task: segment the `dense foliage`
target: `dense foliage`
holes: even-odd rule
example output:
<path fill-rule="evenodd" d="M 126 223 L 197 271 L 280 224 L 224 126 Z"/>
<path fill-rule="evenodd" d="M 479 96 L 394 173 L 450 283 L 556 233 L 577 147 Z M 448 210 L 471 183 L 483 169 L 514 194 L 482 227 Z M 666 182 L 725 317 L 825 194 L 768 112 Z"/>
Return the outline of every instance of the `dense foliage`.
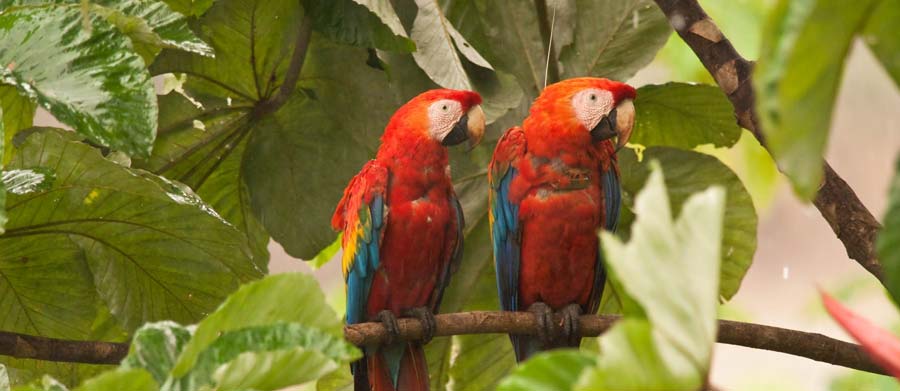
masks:
<path fill-rule="evenodd" d="M 360 354 L 340 337 L 340 322 L 311 278 L 299 275 L 266 276 L 270 237 L 294 257 L 325 262 L 339 249 L 328 221 L 346 183 L 373 154 L 383 127 L 397 106 L 424 90 L 439 87 L 473 89 L 483 95 L 489 124 L 486 140 L 472 152 L 454 151 L 451 165 L 467 221 L 464 259 L 444 297 L 442 312 L 497 309 L 487 214 L 486 166 L 498 136 L 525 116 L 530 104 L 547 82 L 587 75 L 626 80 L 648 64 L 674 35 L 667 19 L 652 0 L 455 1 L 451 0 L 0 0 L 0 116 L 2 171 L 0 205 L 0 330 L 54 338 L 132 342 L 131 352 L 119 367 L 0 358 L 15 389 L 138 390 L 270 390 L 317 380 L 320 391 L 350 387 L 346 365 Z M 471 335 L 436 339 L 427 348 L 433 389 L 506 389 L 697 388 L 705 383 L 715 336 L 716 307 L 736 294 L 755 253 L 757 217 L 753 198 L 732 168 L 707 153 L 708 147 L 731 148 L 744 138 L 724 93 L 712 85 L 673 82 L 639 87 L 633 145 L 620 153 L 625 204 L 618 238 L 605 234 L 613 278 L 601 311 L 625 313 L 625 320 L 598 340 L 588 339 L 582 350 L 542 354 L 515 370 L 508 339 L 501 335 Z M 900 1 L 781 0 L 770 11 L 756 73 L 757 101 L 773 155 L 802 198 L 811 200 L 821 179 L 823 150 L 842 67 L 853 38 L 861 34 L 895 81 L 900 82 L 899 37 L 890 25 L 900 14 Z M 900 292 L 899 208 L 895 199 L 881 244 L 889 291 Z M 771 163 L 758 144 L 749 141 L 760 164 L 749 165 L 753 178 L 773 177 Z M 31 127 L 37 107 L 45 109 L 70 130 Z M 683 59 L 687 49 L 670 45 L 661 56 Z M 763 13 L 745 0 L 731 12 Z M 695 60 L 680 65 L 709 80 Z"/>

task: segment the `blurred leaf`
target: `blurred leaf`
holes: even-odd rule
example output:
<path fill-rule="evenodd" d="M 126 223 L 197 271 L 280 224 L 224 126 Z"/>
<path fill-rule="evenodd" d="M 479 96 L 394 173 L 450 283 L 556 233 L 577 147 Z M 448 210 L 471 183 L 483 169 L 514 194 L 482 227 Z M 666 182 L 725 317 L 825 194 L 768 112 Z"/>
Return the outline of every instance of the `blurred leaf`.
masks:
<path fill-rule="evenodd" d="M 262 274 L 250 263 L 243 239 L 239 232 L 203 209 L 160 187 L 154 180 L 103 158 L 98 151 L 83 143 L 68 140 L 74 134 L 48 129 L 31 135 L 11 163 L 12 170 L 54 167 L 59 174 L 49 190 L 19 195 L 9 193 L 7 232 L 0 239 L 4 243 L 0 255 L 10 269 L 6 279 L 10 294 L 19 300 L 8 302 L 7 317 L 2 329 L 59 338 L 77 338 L 87 335 L 96 310 L 95 293 L 108 304 L 113 315 L 127 329 L 133 329 L 142 323 L 156 319 L 195 320 L 212 309 L 241 282 L 258 277 Z M 67 297 L 66 306 L 58 306 L 58 297 Z"/>
<path fill-rule="evenodd" d="M 763 48 L 755 70 L 756 100 L 768 147 L 782 171 L 791 181 L 798 197 L 810 201 L 815 195 L 823 177 L 823 158 L 835 100 L 845 60 L 856 32 L 863 24 L 876 0 L 852 2 L 821 0 L 781 0 L 772 13 L 763 35 Z"/>
<path fill-rule="evenodd" d="M 266 325 L 277 322 L 295 322 L 310 328 L 316 328 L 334 336 L 339 336 L 341 331 L 341 321 L 326 303 L 323 295 L 317 283 L 311 276 L 297 273 L 287 273 L 267 277 L 261 280 L 244 285 L 224 302 L 218 310 L 199 323 L 193 337 L 185 347 L 172 371 L 172 376 L 179 378 L 187 374 L 196 364 L 206 348 L 213 344 L 216 339 L 224 333 L 249 327 Z"/>
<path fill-rule="evenodd" d="M 0 182 L 5 187 L 7 192 L 18 195 L 22 195 L 28 193 L 45 191 L 51 188 L 55 178 L 55 173 L 50 169 L 43 167 L 39 167 L 32 169 L 25 169 L 7 170 L 0 173 Z"/>
<path fill-rule="evenodd" d="M 878 234 L 876 245 L 877 252 L 884 269 L 884 285 L 896 305 L 900 305 L 900 158 L 895 163 L 896 171 L 890 187 L 887 211 L 883 219 L 883 227 Z"/>
<path fill-rule="evenodd" d="M 675 215 L 682 215 L 682 209 L 686 201 L 691 195 L 714 185 L 722 187 L 727 192 L 725 215 L 723 222 L 721 242 L 721 262 L 719 282 L 719 295 L 726 300 L 731 298 L 739 289 L 741 281 L 752 263 L 756 247 L 757 217 L 752 200 L 741 182 L 731 170 L 714 157 L 696 152 L 664 147 L 651 147 L 643 151 L 643 160 L 639 163 L 632 150 L 623 149 L 618 155 L 622 179 L 623 197 L 626 208 L 634 210 L 634 197 L 645 184 L 651 173 L 651 161 L 657 161 L 666 169 L 665 182 L 671 209 Z M 630 231 L 631 222 L 621 221 L 618 233 L 627 237 Z"/>
<path fill-rule="evenodd" d="M 135 332 L 131 340 L 131 346 L 128 354 L 121 364 L 122 369 L 140 368 L 149 372 L 158 384 L 164 384 L 178 356 L 192 336 L 191 329 L 170 321 L 161 322 L 145 324 Z"/>
<path fill-rule="evenodd" d="M 264 326 L 250 327 L 225 333 L 199 355 L 196 366 L 183 380 L 190 379 L 189 386 L 181 389 L 195 389 L 215 385 L 216 390 L 274 390 L 314 380 L 362 356 L 358 349 L 336 336 L 296 323 L 276 323 Z"/>
<path fill-rule="evenodd" d="M 490 334 L 488 335 L 463 335 L 454 337 L 454 348 L 458 353 L 453 359 L 449 374 L 450 385 L 449 390 L 494 390 L 505 376 L 516 368 L 516 364 L 512 345 L 507 335 L 499 334 Z"/>
<path fill-rule="evenodd" d="M 0 364 L 0 391 L 9 391 L 10 389 L 10 383 L 6 368 L 4 365 Z"/>
<path fill-rule="evenodd" d="M 635 99 L 636 117 L 634 129 L 630 142 L 646 146 L 667 146 L 685 149 L 691 149 L 702 144 L 712 144 L 718 147 L 729 147 L 735 144 L 740 137 L 740 129 L 735 122 L 732 105 L 717 86 L 680 83 L 668 83 L 661 85 L 647 85 L 639 88 Z"/>
<path fill-rule="evenodd" d="M 621 284 L 625 293 L 640 305 L 644 314 L 626 313 L 626 319 L 600 338 L 601 354 L 596 366 L 583 375 L 576 388 L 580 390 L 659 389 L 698 389 L 707 377 L 713 347 L 716 338 L 720 247 L 726 192 L 722 187 L 712 187 L 690 196 L 684 203 L 682 212 L 676 220 L 671 210 L 662 169 L 655 162 L 647 184 L 636 198 L 634 207 L 637 218 L 631 229 L 631 240 L 626 244 L 609 232 L 601 232 L 603 247 L 612 278 Z M 679 288 L 690 285 L 690 291 Z"/>
<path fill-rule="evenodd" d="M 303 5 L 312 19 L 314 28 L 325 36 L 336 42 L 366 48 L 373 48 L 409 52 L 416 50 L 415 44 L 407 37 L 402 25 L 389 0 L 332 0 L 328 1 L 314 0 L 303 0 Z"/>
<path fill-rule="evenodd" d="M 2 235 L 5 231 L 4 227 L 8 219 L 7 219 L 5 207 L 6 199 L 6 187 L 4 181 L 0 180 L 0 235 Z M 3 145 L 4 137 L 3 109 L 0 105 L 0 176 L 2 174 L 4 151 Z M 2 369 L 2 378 L 7 376 L 5 368 L 4 366 Z"/>
<path fill-rule="evenodd" d="M 324 265 L 334 258 L 338 251 L 341 250 L 342 237 L 342 233 L 340 233 L 333 243 L 329 245 L 322 250 L 313 258 L 309 260 L 307 264 L 314 270 L 316 270 Z"/>
<path fill-rule="evenodd" d="M 595 76 L 624 81 L 628 79 L 652 60 L 658 51 L 665 43 L 672 31 L 665 16 L 652 0 L 634 0 L 604 1 L 578 0 L 577 5 L 574 38 L 573 43 L 562 51 L 560 58 L 562 79 L 585 76 Z"/>
<path fill-rule="evenodd" d="M 104 0 L 96 2 L 96 12 L 105 17 L 131 39 L 135 49 L 145 60 L 149 64 L 162 48 L 181 50 L 207 56 L 213 56 L 212 48 L 197 37 L 189 27 L 185 16 L 176 12 L 165 3 L 161 1 L 131 0 Z M 79 0 L 67 0 L 72 3 L 79 3 Z"/>
<path fill-rule="evenodd" d="M 161 0 L 169 5 L 172 9 L 185 15 L 192 16 L 200 16 L 213 4 L 214 0 Z"/>
<path fill-rule="evenodd" d="M 824 306 L 834 320 L 857 341 L 861 344 L 863 349 L 874 362 L 884 369 L 893 377 L 900 379 L 900 338 L 877 326 L 870 321 L 853 312 L 824 292 L 820 292 Z"/>
<path fill-rule="evenodd" d="M 354 380 L 349 369 L 350 368 L 340 368 L 318 379 L 316 386 L 316 391 L 354 391 Z M 432 374 L 429 367 L 429 376 L 433 375 Z M 439 340 L 435 340 L 436 343 Z"/>
<path fill-rule="evenodd" d="M 829 386 L 829 391 L 858 391 L 862 390 L 869 391 L 900 391 L 900 383 L 894 378 L 872 373 L 854 370 L 849 370 L 839 376 L 832 379 Z"/>
<path fill-rule="evenodd" d="M 497 388 L 498 391 L 568 390 L 572 389 L 578 380 L 581 372 L 596 365 L 596 359 L 590 355 L 573 349 L 555 350 L 535 356 L 516 368 Z"/>
<path fill-rule="evenodd" d="M 863 31 L 864 40 L 896 84 L 900 88 L 900 30 L 896 29 L 895 21 L 900 20 L 900 3 L 896 0 L 881 0 L 879 4 L 870 14 Z"/>
<path fill-rule="evenodd" d="M 27 98 L 20 95 L 14 86 L 0 85 L 0 110 L 2 110 L 2 123 L 4 132 L 3 143 L 2 159 L 0 159 L 0 166 L 4 165 L 11 159 L 13 148 L 12 138 L 21 130 L 31 127 L 37 105 Z"/>
<path fill-rule="evenodd" d="M 142 369 L 120 370 L 122 369 L 107 372 L 86 381 L 81 385 L 72 391 L 106 391 L 117 390 L 140 391 L 158 391 L 159 387 L 148 372 Z"/>
<path fill-rule="evenodd" d="M 133 155 L 144 156 L 149 154 L 156 131 L 156 101 L 151 80 L 140 57 L 133 53 L 126 37 L 100 17 L 92 14 L 86 16 L 91 31 L 82 28 L 82 15 L 77 7 L 44 7 L 13 8 L 0 14 L 0 41 L 19 43 L 0 47 L 0 83 L 15 85 L 19 92 L 49 111 L 60 121 L 67 124 L 96 142 Z"/>

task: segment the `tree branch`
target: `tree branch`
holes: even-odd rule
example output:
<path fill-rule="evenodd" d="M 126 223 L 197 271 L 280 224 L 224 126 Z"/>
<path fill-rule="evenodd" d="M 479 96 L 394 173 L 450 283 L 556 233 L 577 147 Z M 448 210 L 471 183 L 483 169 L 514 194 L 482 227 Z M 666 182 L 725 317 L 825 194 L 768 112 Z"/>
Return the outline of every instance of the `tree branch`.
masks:
<path fill-rule="evenodd" d="M 878 374 L 885 374 L 884 370 L 874 364 L 858 345 L 838 340 L 819 334 L 749 323 L 719 320 L 718 343 L 729 344 L 790 354 L 832 364 Z M 537 335 L 538 326 L 533 314 L 525 312 L 500 312 L 477 311 L 436 315 L 436 325 L 435 336 L 500 333 L 530 335 Z M 363 323 L 346 326 L 343 332 L 347 340 L 357 346 L 378 346 L 386 337 L 386 330 L 381 323 Z M 579 324 L 582 336 L 589 337 L 599 336 L 610 328 L 621 317 L 609 315 L 585 315 L 580 317 Z M 401 338 L 407 340 L 422 339 L 422 326 L 418 319 L 400 318 L 398 324 Z M 560 325 L 563 318 L 556 316 L 555 321 Z"/>
<path fill-rule="evenodd" d="M 752 64 L 742 57 L 695 0 L 655 0 L 677 33 L 694 52 L 732 103 L 739 125 L 752 132 L 762 145 L 766 146 L 765 138 L 755 111 L 755 96 L 752 80 Z M 848 255 L 880 280 L 883 280 L 882 269 L 875 251 L 875 239 L 881 225 L 863 204 L 850 186 L 825 162 L 824 167 L 824 180 L 816 197 L 814 203 L 844 246 Z"/>
<path fill-rule="evenodd" d="M 17 358 L 42 360 L 60 362 L 68 362 L 94 364 L 118 364 L 127 354 L 129 347 L 128 343 L 99 342 L 95 341 L 78 341 L 57 339 L 6 332 L 0 331 L 0 354 Z"/>

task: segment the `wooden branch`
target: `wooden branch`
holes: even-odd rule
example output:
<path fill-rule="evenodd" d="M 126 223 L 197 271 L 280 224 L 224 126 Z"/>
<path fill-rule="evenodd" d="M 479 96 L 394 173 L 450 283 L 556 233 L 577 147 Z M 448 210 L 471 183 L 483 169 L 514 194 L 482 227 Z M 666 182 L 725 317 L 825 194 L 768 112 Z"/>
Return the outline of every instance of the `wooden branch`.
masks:
<path fill-rule="evenodd" d="M 129 343 L 122 343 L 66 340 L 27 335 L 0 331 L 0 354 L 17 358 L 92 364 L 118 364 L 127 354 L 129 347 Z"/>
<path fill-rule="evenodd" d="M 742 57 L 695 0 L 655 0 L 677 33 L 694 52 L 732 103 L 737 120 L 740 126 L 751 131 L 765 148 L 766 142 L 755 109 L 755 94 L 752 81 L 752 64 Z M 881 225 L 863 204 L 850 186 L 826 162 L 824 166 L 824 180 L 816 197 L 814 203 L 844 246 L 848 255 L 880 280 L 884 277 L 875 250 L 875 239 Z"/>
<path fill-rule="evenodd" d="M 819 334 L 748 323 L 720 320 L 719 325 L 718 342 L 722 343 L 778 352 L 804 357 L 814 360 L 878 374 L 885 374 L 884 370 L 874 364 L 859 345 L 838 340 Z M 477 311 L 436 315 L 436 325 L 435 336 L 500 333 L 507 334 L 537 335 L 538 327 L 533 314 L 525 312 L 502 312 Z M 363 323 L 346 326 L 343 332 L 347 340 L 357 346 L 378 346 L 386 337 L 386 330 L 381 323 Z M 589 337 L 599 336 L 610 328 L 621 317 L 609 315 L 600 316 L 585 315 L 578 319 L 582 336 Z M 401 338 L 405 340 L 416 340 L 422 338 L 422 326 L 418 319 L 400 318 L 398 324 Z M 559 325 L 563 320 L 558 316 L 555 320 Z"/>

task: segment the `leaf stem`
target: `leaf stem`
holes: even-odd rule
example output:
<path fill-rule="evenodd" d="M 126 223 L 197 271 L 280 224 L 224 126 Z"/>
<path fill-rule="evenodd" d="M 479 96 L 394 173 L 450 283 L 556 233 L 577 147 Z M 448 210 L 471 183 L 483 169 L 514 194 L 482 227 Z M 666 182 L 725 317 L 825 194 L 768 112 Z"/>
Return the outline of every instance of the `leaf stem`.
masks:
<path fill-rule="evenodd" d="M 300 25 L 291 59 L 283 81 L 278 91 L 272 98 L 259 103 L 253 113 L 253 118 L 260 118 L 277 110 L 287 101 L 294 92 L 309 46 L 312 30 L 312 22 L 308 15 L 305 15 Z"/>

